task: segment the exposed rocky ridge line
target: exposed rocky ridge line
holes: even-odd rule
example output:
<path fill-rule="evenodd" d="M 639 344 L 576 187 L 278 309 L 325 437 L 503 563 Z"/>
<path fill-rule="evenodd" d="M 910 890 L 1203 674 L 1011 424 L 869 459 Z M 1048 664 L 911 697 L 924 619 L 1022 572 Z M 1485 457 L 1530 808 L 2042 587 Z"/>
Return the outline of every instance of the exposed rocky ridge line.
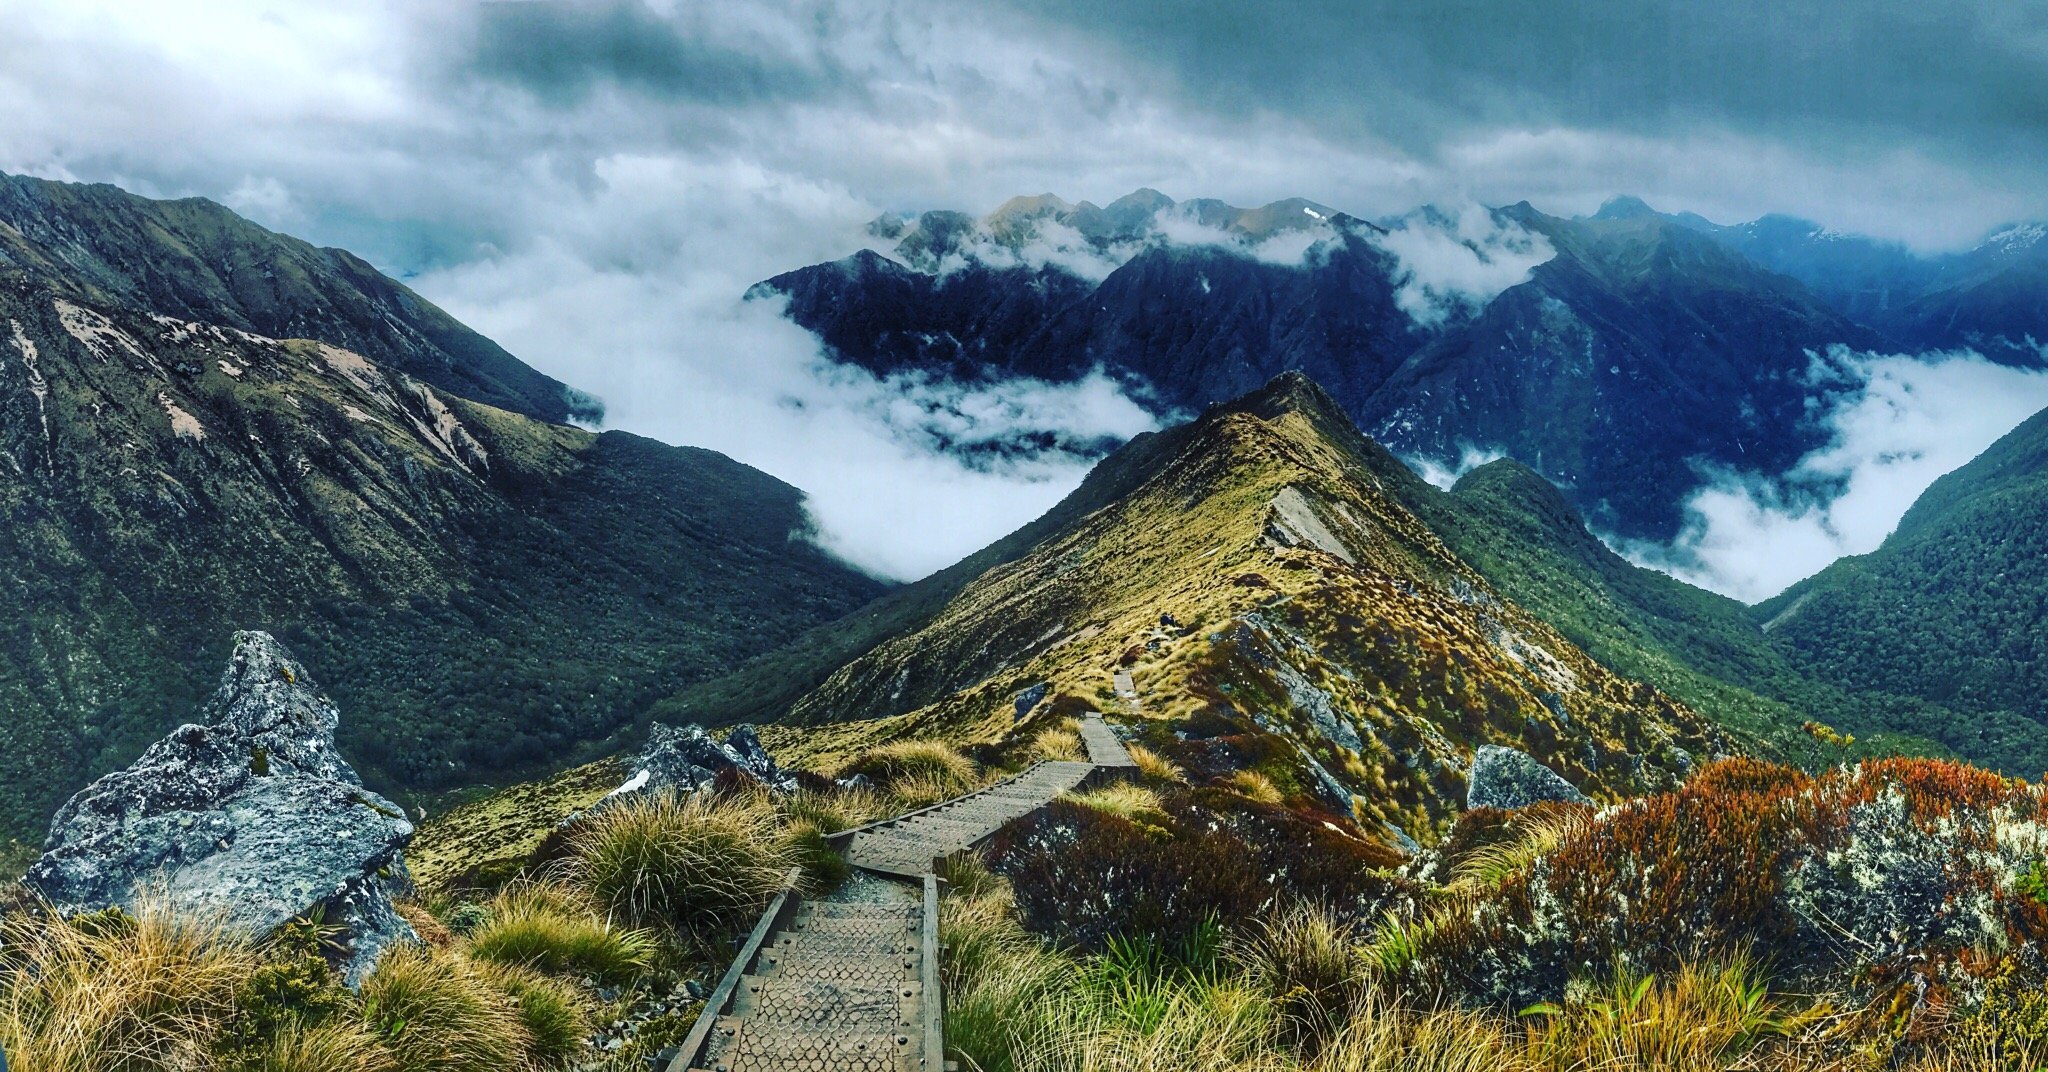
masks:
<path fill-rule="evenodd" d="M 333 742 L 340 714 L 291 655 L 265 632 L 236 633 L 234 655 L 217 691 L 199 714 L 203 723 L 182 726 L 125 770 L 106 775 L 72 798 L 54 817 L 44 854 L 27 874 L 26 883 L 66 915 L 157 903 L 179 914 L 218 919 L 234 932 L 257 938 L 310 913 L 346 932 L 343 978 L 355 986 L 389 945 L 415 936 L 393 907 L 393 894 L 408 881 L 401 852 L 414 830 L 400 808 L 365 788 Z"/>
<path fill-rule="evenodd" d="M 1516 745 L 1602 800 L 1675 785 L 1695 756 L 1727 747 L 1711 723 L 1652 688 L 1618 677 L 1527 611 L 1502 597 L 1424 521 L 1446 498 L 1357 430 L 1326 393 L 1301 374 L 1285 374 L 1257 392 L 1126 448 L 1101 466 L 1121 475 L 1116 495 L 1036 536 L 1029 550 L 965 583 L 927 617 L 840 666 L 790 709 L 792 722 L 897 718 L 896 732 L 973 740 L 1027 737 L 1054 720 L 1135 696 L 1142 684 L 1144 716 L 1176 728 L 1159 746 L 1184 769 L 1233 771 L 1256 754 L 1290 801 L 1425 842 L 1464 809 L 1472 751 L 1487 744 Z M 1021 716 L 1018 697 L 1036 694 Z"/>
<path fill-rule="evenodd" d="M 358 257 L 268 230 L 207 199 L 153 200 L 104 184 L 84 185 L 0 174 L 0 271 L 15 270 L 54 282 L 87 303 L 126 305 L 182 319 L 214 323 L 275 338 L 309 338 L 356 351 L 444 390 L 551 422 L 602 417 L 601 404 L 532 368 Z"/>

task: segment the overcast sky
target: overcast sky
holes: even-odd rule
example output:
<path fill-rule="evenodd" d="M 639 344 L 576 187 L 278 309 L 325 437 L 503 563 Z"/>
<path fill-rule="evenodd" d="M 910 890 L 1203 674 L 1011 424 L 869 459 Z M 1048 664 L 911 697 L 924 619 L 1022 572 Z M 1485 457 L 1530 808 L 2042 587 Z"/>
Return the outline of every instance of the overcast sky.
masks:
<path fill-rule="evenodd" d="M 1433 202 L 1531 202 L 1553 213 L 1585 212 L 1618 191 L 1727 222 L 1779 210 L 1933 249 L 1967 244 L 2001 221 L 2048 214 L 2048 10 L 2036 2 L 1749 0 L 1716 3 L 1263 1 L 719 2 L 511 3 L 0 1 L 0 169 L 218 199 L 265 224 L 365 254 L 537 366 L 605 398 L 613 425 L 728 452 L 805 488 L 833 546 L 874 570 L 902 577 L 933 569 L 1042 510 L 1076 482 L 1086 461 L 1061 454 L 973 471 L 928 449 L 932 436 L 1054 419 L 1077 441 L 1141 431 L 1150 422 L 1106 383 L 976 394 L 820 372 L 810 338 L 737 296 L 760 277 L 849 252 L 878 211 L 944 206 L 984 210 L 1013 194 L 1049 191 L 1102 202 L 1140 186 L 1249 204 L 1300 195 L 1368 217 Z"/>

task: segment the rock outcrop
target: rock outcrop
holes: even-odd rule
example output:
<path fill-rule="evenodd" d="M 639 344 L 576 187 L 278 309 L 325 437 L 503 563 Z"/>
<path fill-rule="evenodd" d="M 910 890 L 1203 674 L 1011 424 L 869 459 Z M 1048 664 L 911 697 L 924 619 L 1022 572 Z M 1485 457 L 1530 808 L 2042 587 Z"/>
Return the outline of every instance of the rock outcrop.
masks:
<path fill-rule="evenodd" d="M 601 801 L 599 807 L 636 795 L 664 792 L 687 793 L 708 788 L 726 771 L 778 794 L 791 792 L 797 787 L 794 778 L 782 771 L 762 745 L 752 725 L 736 727 L 722 744 L 702 727 L 695 724 L 677 728 L 657 723 L 652 729 L 647 746 L 628 780 Z"/>
<path fill-rule="evenodd" d="M 201 711 L 202 723 L 185 725 L 152 746 L 130 768 L 102 777 L 72 798 L 55 816 L 44 852 L 25 881 L 66 915 L 159 901 L 177 912 L 214 916 L 239 933 L 260 937 L 296 917 L 315 912 L 346 931 L 345 980 L 355 986 L 386 947 L 414 936 L 393 908 L 392 894 L 407 881 L 402 852 L 414 830 L 401 808 L 366 789 L 333 744 L 339 713 L 282 645 L 264 632 L 237 632 L 232 660 L 216 692 Z"/>
<path fill-rule="evenodd" d="M 1519 750 L 1486 744 L 1476 750 L 1469 775 L 1467 807 L 1512 810 L 1547 801 L 1590 803 L 1589 799 L 1561 776 Z"/>

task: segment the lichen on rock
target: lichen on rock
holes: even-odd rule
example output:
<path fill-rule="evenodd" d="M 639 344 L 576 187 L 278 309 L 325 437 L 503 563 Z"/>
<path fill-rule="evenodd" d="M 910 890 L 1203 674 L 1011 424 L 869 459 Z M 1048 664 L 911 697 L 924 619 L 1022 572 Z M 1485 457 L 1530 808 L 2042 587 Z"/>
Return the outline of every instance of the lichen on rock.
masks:
<path fill-rule="evenodd" d="M 1492 808 L 1513 810 L 1548 801 L 1587 803 L 1588 798 L 1559 775 L 1518 749 L 1486 744 L 1475 751 L 1469 776 L 1467 808 Z"/>
<path fill-rule="evenodd" d="M 136 907 L 144 901 L 157 901 L 175 912 L 216 918 L 231 930 L 253 937 L 264 936 L 293 919 L 314 914 L 345 932 L 342 976 L 354 986 L 391 944 L 414 938 L 391 901 L 407 881 L 402 851 L 414 832 L 402 809 L 367 789 L 333 744 L 339 713 L 282 645 L 264 632 L 241 632 L 219 688 L 201 711 L 201 723 L 182 726 L 152 746 L 129 768 L 106 775 L 75 795 L 55 816 L 44 853 L 26 876 L 26 883 L 65 915 Z"/>

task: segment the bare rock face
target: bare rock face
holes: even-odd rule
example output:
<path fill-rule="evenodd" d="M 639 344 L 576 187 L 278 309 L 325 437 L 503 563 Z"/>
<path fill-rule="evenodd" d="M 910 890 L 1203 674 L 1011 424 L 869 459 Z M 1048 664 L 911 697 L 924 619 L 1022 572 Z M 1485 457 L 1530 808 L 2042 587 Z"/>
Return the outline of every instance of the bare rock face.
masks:
<path fill-rule="evenodd" d="M 782 771 L 763 746 L 752 726 L 743 725 L 731 731 L 722 744 L 698 724 L 677 728 L 656 723 L 651 732 L 648 744 L 631 777 L 602 801 L 600 806 L 637 794 L 663 792 L 689 793 L 709 787 L 723 772 L 731 771 L 777 794 L 792 792 L 796 787 L 794 778 Z"/>
<path fill-rule="evenodd" d="M 348 932 L 344 979 L 355 986 L 387 946 L 415 937 L 393 908 L 392 893 L 407 881 L 401 852 L 414 830 L 401 808 L 366 789 L 333 744 L 338 712 L 286 650 L 265 632 L 241 632 L 221 685 L 200 713 L 204 724 L 188 724 L 151 746 L 131 768 L 104 776 L 73 797 L 55 816 L 44 853 L 25 880 L 66 915 L 112 908 L 132 910 L 144 899 L 165 903 L 174 911 L 218 917 L 237 932 L 259 937 L 298 916 L 316 911 Z"/>
<path fill-rule="evenodd" d="M 1589 803 L 1589 799 L 1561 776 L 1519 750 L 1486 744 L 1475 752 L 1469 777 L 1467 808 L 1484 807 L 1511 810 L 1546 801 Z"/>

